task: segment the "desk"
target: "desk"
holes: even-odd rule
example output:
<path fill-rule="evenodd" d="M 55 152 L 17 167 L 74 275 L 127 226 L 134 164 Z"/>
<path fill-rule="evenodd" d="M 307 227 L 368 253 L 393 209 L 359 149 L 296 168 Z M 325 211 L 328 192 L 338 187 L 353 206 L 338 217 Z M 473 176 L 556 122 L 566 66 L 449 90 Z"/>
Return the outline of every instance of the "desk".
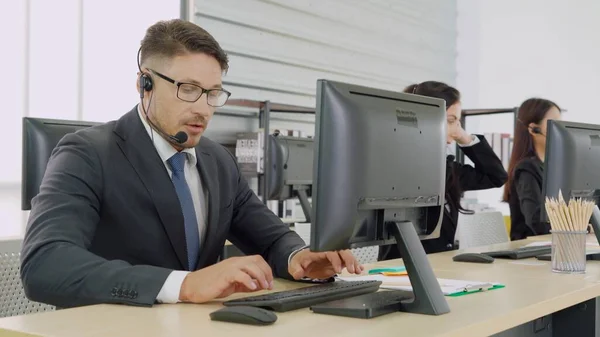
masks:
<path fill-rule="evenodd" d="M 446 252 L 429 256 L 437 277 L 502 282 L 507 288 L 455 298 L 447 298 L 451 309 L 449 314 L 438 316 L 428 316 L 400 312 L 366 320 L 314 314 L 307 308 L 285 313 L 278 313 L 279 320 L 272 326 L 260 327 L 209 321 L 209 313 L 222 307 L 219 303 L 199 305 L 187 304 L 156 305 L 152 308 L 145 308 L 116 305 L 100 305 L 0 319 L 0 337 L 7 329 L 25 333 L 58 336 L 195 336 L 250 336 L 305 337 L 313 335 L 340 335 L 345 337 L 388 336 L 396 334 L 408 336 L 488 336 L 554 313 L 600 296 L 600 263 L 588 263 L 586 275 L 564 275 L 551 272 L 549 263 L 533 259 L 516 261 L 498 259 L 492 264 L 453 263 L 451 257 L 457 252 Z M 520 246 L 534 240 L 525 240 L 520 242 L 484 247 L 477 250 L 486 250 Z M 274 290 L 284 290 L 306 285 L 285 281 L 277 281 Z M 386 261 L 376 264 L 382 266 L 398 265 L 398 261 Z M 536 240 L 549 240 L 547 236 Z"/>

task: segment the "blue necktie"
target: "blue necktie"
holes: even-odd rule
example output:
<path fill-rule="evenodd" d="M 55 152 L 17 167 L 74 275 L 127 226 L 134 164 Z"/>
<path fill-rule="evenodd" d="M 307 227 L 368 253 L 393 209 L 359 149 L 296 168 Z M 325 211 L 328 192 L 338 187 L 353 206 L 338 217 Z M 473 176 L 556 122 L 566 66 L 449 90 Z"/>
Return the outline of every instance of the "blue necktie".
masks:
<path fill-rule="evenodd" d="M 188 185 L 185 179 L 184 171 L 184 167 L 186 160 L 186 153 L 178 152 L 170 158 L 167 161 L 172 170 L 172 179 L 181 207 L 184 218 L 185 232 L 188 260 L 188 267 L 190 271 L 195 270 L 197 262 L 200 246 L 198 223 L 191 193 Z"/>

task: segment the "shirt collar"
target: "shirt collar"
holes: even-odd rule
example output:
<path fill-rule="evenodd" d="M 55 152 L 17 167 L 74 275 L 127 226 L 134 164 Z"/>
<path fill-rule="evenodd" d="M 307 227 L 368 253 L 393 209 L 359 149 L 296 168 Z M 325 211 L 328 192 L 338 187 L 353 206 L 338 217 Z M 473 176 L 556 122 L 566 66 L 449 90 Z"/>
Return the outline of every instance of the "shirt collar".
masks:
<path fill-rule="evenodd" d="M 168 159 L 178 152 L 173 146 L 158 133 L 153 130 L 146 120 L 145 116 L 141 110 L 139 103 L 137 107 L 139 116 L 149 136 L 153 141 L 155 147 L 162 161 L 166 163 Z M 196 153 L 194 148 L 186 148 L 181 151 L 185 153 L 190 164 L 196 165 L 197 161 Z"/>

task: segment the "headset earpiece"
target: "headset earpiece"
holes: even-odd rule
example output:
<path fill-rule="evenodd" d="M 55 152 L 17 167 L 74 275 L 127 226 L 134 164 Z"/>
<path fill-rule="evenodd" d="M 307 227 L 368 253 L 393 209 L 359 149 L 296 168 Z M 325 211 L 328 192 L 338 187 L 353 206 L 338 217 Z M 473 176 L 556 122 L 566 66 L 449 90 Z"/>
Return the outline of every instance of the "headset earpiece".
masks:
<path fill-rule="evenodd" d="M 153 85 L 151 77 L 144 73 L 140 77 L 139 83 L 140 89 L 140 98 L 143 98 L 145 92 L 148 91 L 148 92 L 152 90 L 153 89 Z"/>
<path fill-rule="evenodd" d="M 140 83 L 141 89 L 142 87 L 144 91 L 152 91 L 153 87 L 153 85 L 151 77 L 146 74 L 142 74 L 140 78 Z"/>
<path fill-rule="evenodd" d="M 541 128 L 537 126 L 528 126 L 528 128 L 532 133 L 537 134 L 544 136 L 545 136 L 542 132 Z M 517 121 L 525 126 L 527 126 L 524 122 L 519 119 L 517 119 Z"/>

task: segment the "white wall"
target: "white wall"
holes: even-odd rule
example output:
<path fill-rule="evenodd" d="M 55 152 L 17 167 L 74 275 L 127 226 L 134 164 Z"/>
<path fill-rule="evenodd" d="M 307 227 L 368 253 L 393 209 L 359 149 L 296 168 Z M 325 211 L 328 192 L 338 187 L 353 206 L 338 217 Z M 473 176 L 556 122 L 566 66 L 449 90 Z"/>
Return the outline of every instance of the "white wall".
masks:
<path fill-rule="evenodd" d="M 230 56 L 230 70 L 223 82 L 234 98 L 261 100 L 311 107 L 315 106 L 316 80 L 322 78 L 393 90 L 401 90 L 409 84 L 434 78 L 452 83 L 456 81 L 455 61 L 456 57 L 456 0 L 430 0 L 424 1 L 396 0 L 329 0 L 223 0 L 217 1 L 195 0 L 195 22 L 212 33 Z M 256 131 L 258 123 L 216 116 L 207 132 L 207 136 L 230 143 L 236 132 L 247 131 L 249 125 Z M 314 116 L 276 115 L 282 119 L 294 119 L 287 123 L 276 121 L 270 124 L 272 128 L 291 128 L 303 131 L 310 136 L 314 133 Z"/>
<path fill-rule="evenodd" d="M 600 124 L 600 107 L 596 100 L 600 91 L 600 1 L 594 0 L 565 1 L 561 0 L 458 0 L 457 84 L 464 97 L 464 108 L 504 108 L 517 106 L 528 97 L 538 96 L 552 100 L 568 111 L 562 118 L 568 120 Z M 505 116 L 470 118 L 466 123 L 469 132 L 513 132 L 512 117 Z M 498 201 L 501 194 L 497 191 L 488 193 L 478 193 L 489 202 Z"/>
<path fill-rule="evenodd" d="M 408 84 L 429 79 L 440 79 L 454 84 L 456 77 L 455 65 L 456 1 L 440 0 L 419 1 L 397 0 L 392 1 L 370 0 L 327 0 L 222 0 L 218 1 L 196 0 L 196 22 L 216 37 L 231 58 L 230 70 L 224 81 L 233 98 L 257 99 L 313 107 L 315 103 L 316 79 L 323 78 L 394 90 L 400 90 Z"/>
<path fill-rule="evenodd" d="M 158 20 L 176 18 L 180 16 L 180 0 L 132 0 L 124 1 L 112 0 L 94 1 L 72 0 L 1 0 L 0 5 L 0 35 L 4 48 L 0 54 L 0 63 L 3 67 L 0 87 L 2 131 L 0 135 L 3 162 L 0 168 L 0 217 L 3 221 L 0 231 L 0 236 L 21 235 L 24 215 L 20 208 L 21 156 L 21 121 L 24 116 L 64 119 L 79 119 L 95 121 L 106 121 L 117 118 L 135 105 L 138 99 L 135 86 L 137 69 L 136 62 L 136 51 L 147 27 Z"/>
<path fill-rule="evenodd" d="M 555 101 L 570 111 L 565 117 L 573 120 L 600 123 L 600 114 L 593 112 L 593 99 L 600 91 L 600 23 L 600 2 L 596 0 L 565 1 L 561 0 L 490 0 L 486 1 L 468 0 L 458 0 L 458 84 L 474 107 L 515 106 L 530 96 L 542 96 Z M 463 62 L 471 57 L 470 62 Z M 466 26 L 474 22 L 474 26 Z"/>

